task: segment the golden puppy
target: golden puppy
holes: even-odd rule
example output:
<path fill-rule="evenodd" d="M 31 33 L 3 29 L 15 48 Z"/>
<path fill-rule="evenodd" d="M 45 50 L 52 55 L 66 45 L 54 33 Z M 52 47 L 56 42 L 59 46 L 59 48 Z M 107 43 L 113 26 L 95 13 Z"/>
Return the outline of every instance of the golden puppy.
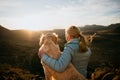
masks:
<path fill-rule="evenodd" d="M 86 80 L 86 78 L 76 70 L 72 64 L 70 63 L 64 72 L 61 72 L 61 73 L 54 70 L 50 68 L 42 62 L 41 62 L 43 66 L 44 71 L 46 80 Z M 43 49 L 47 55 L 51 56 L 52 57 L 57 60 L 59 57 L 61 53 L 59 47 L 58 43 L 57 45 L 57 40 L 58 36 L 54 33 L 48 33 L 50 34 L 42 35 L 42 37 L 40 39 L 40 45 L 41 45 L 40 49 Z"/>

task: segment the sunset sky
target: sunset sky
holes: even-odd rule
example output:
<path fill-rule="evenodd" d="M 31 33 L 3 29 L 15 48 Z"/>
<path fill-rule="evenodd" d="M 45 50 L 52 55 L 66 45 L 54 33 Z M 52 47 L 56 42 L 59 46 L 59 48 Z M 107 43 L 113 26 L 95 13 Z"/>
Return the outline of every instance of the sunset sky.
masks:
<path fill-rule="evenodd" d="M 20 29 L 37 30 L 41 30 L 61 28 L 65 28 L 71 25 L 81 26 L 94 24 L 103 25 L 107 25 L 120 22 L 120 0 L 0 0 L 0 25 L 1 25 L 9 29 Z"/>

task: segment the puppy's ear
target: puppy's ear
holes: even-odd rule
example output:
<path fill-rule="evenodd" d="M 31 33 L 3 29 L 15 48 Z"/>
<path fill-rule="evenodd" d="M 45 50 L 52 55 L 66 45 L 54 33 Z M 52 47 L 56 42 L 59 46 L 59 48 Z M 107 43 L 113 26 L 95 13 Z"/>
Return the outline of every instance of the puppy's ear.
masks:
<path fill-rule="evenodd" d="M 58 35 L 55 33 L 53 33 L 54 36 L 58 38 Z"/>
<path fill-rule="evenodd" d="M 52 40 L 53 40 L 56 45 L 58 41 L 58 35 L 55 33 L 53 33 L 53 35 Z"/>
<path fill-rule="evenodd" d="M 39 45 L 41 46 L 44 42 L 44 34 L 42 34 L 40 38 Z"/>

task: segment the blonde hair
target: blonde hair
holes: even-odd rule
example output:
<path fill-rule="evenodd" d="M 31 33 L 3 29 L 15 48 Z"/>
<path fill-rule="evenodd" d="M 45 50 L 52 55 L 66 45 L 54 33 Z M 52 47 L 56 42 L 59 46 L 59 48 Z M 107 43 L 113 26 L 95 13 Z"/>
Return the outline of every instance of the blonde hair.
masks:
<path fill-rule="evenodd" d="M 80 52 L 85 52 L 89 49 L 87 47 L 87 43 L 85 37 L 85 36 L 82 35 L 82 33 L 78 27 L 74 26 L 70 26 L 67 30 L 66 28 L 66 33 L 73 37 L 74 38 L 80 38 L 79 46 L 80 48 Z"/>

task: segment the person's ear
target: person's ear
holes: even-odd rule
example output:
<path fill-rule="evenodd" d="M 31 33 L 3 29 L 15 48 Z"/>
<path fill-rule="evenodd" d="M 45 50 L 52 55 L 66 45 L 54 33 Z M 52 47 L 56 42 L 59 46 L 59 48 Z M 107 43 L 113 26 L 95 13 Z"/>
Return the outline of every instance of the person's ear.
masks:
<path fill-rule="evenodd" d="M 66 41 L 69 41 L 71 39 L 70 35 L 67 34 L 66 37 Z"/>

